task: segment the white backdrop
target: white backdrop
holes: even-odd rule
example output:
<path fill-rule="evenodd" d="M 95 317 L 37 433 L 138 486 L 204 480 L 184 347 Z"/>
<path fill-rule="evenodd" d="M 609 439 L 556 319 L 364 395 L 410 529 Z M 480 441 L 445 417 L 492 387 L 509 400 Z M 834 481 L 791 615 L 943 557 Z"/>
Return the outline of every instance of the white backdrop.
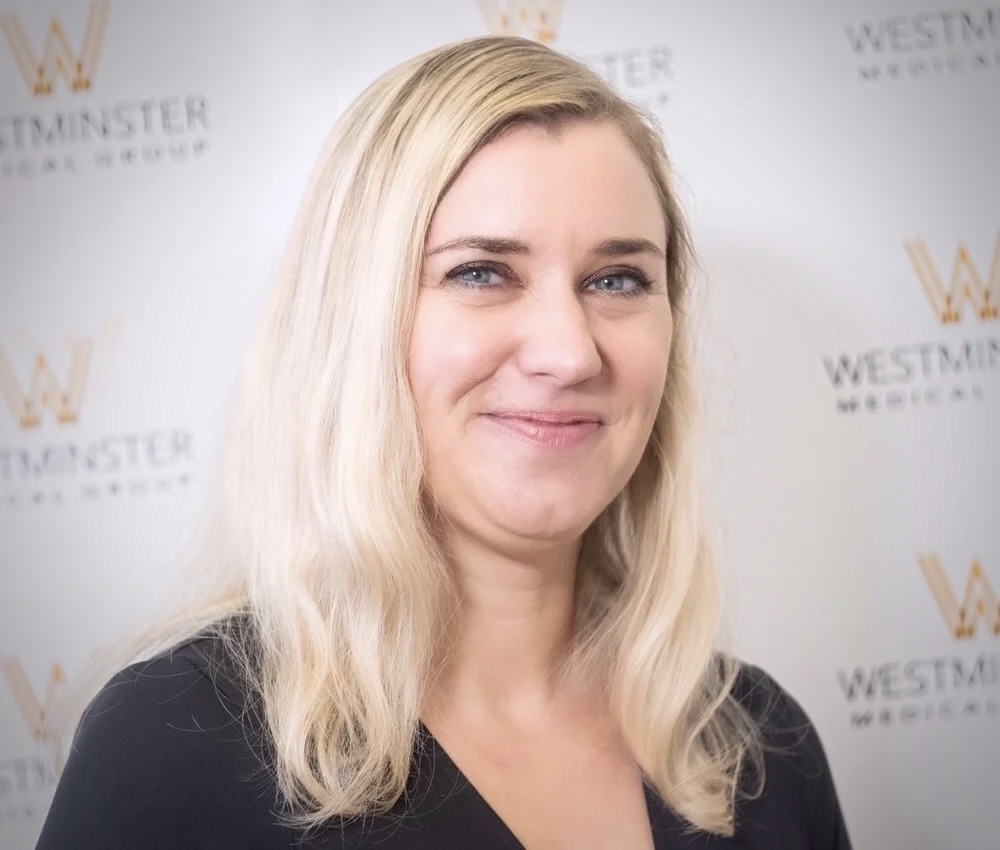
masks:
<path fill-rule="evenodd" d="M 740 653 L 768 669 L 803 702 L 823 735 L 856 847 L 901 850 L 997 847 L 992 802 L 1000 753 L 1000 447 L 1000 167 L 1000 3 L 915 0 L 622 0 L 366 1 L 124 0 L 0 0 L 0 847 L 32 847 L 53 787 L 36 721 L 91 655 L 156 618 L 205 499 L 239 362 L 271 280 L 314 157 L 337 112 L 374 76 L 410 55 L 453 39 L 497 31 L 507 10 L 516 30 L 585 59 L 629 97 L 653 107 L 661 119 L 700 251 L 706 300 L 703 352 L 712 419 L 710 476 L 731 592 L 733 634 Z M 529 23 L 547 11 L 551 33 Z"/>

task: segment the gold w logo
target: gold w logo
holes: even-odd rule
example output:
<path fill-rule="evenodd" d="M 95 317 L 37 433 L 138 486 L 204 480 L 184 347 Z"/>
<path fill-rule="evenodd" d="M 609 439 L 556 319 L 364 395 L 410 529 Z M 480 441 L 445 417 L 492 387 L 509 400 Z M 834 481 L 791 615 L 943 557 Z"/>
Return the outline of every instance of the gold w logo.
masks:
<path fill-rule="evenodd" d="M 500 6 L 503 0 L 478 0 L 478 4 L 489 28 L 496 35 L 524 35 L 546 44 L 553 42 L 562 16 L 563 0 L 507 0 L 506 10 Z"/>
<path fill-rule="evenodd" d="M 995 635 L 1000 637 L 1000 605 L 997 597 L 989 583 L 979 562 L 974 560 L 969 571 L 963 598 L 960 605 L 946 576 L 938 556 L 918 557 L 921 569 L 949 629 L 956 639 L 968 639 L 974 636 L 977 620 L 983 620 L 985 627 Z"/>
<path fill-rule="evenodd" d="M 960 321 L 964 302 L 968 302 L 983 321 L 997 319 L 1000 302 L 1000 235 L 998 235 L 988 275 L 985 282 L 973 262 L 965 245 L 959 245 L 947 286 L 946 287 L 922 240 L 909 241 L 905 247 L 911 263 L 941 324 L 952 324 Z"/>
<path fill-rule="evenodd" d="M 45 35 L 40 58 L 33 50 L 18 17 L 12 13 L 0 15 L 0 26 L 22 74 L 32 94 L 38 96 L 51 94 L 55 78 L 61 75 L 73 92 L 89 90 L 94 76 L 109 12 L 109 3 L 105 0 L 91 4 L 79 53 L 75 52 L 58 18 L 52 17 Z"/>
<path fill-rule="evenodd" d="M 43 742 L 48 739 L 47 718 L 57 696 L 57 691 L 66 684 L 66 677 L 60 665 L 56 664 L 51 669 L 43 700 L 40 702 L 20 662 L 12 658 L 0 659 L 0 668 L 22 716 L 36 741 Z"/>
<path fill-rule="evenodd" d="M 64 389 L 44 353 L 35 354 L 27 388 L 23 390 L 4 351 L 0 347 L 0 391 L 18 425 L 24 429 L 38 427 L 41 423 L 43 411 L 48 408 L 59 424 L 73 424 L 79 419 L 94 346 L 94 341 L 87 339 L 79 339 L 72 342 L 69 372 Z"/>

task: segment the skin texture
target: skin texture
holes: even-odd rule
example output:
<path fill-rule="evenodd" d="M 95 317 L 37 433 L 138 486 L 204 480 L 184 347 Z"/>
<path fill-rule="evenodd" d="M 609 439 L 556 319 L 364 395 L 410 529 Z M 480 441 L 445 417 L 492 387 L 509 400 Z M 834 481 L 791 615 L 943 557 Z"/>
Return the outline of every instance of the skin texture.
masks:
<path fill-rule="evenodd" d="M 666 226 L 655 188 L 625 136 L 611 123 L 574 123 L 554 134 L 534 125 L 518 126 L 476 153 L 442 199 L 430 227 L 407 367 L 424 442 L 429 489 L 445 521 L 444 532 L 463 599 L 446 663 L 423 709 L 423 720 L 466 776 L 527 847 L 652 847 L 639 773 L 611 720 L 600 707 L 601 683 L 566 683 L 557 672 L 573 632 L 575 573 L 582 533 L 628 482 L 647 444 L 667 375 L 672 323 L 666 284 Z M 556 807 L 545 789 L 564 788 Z"/>

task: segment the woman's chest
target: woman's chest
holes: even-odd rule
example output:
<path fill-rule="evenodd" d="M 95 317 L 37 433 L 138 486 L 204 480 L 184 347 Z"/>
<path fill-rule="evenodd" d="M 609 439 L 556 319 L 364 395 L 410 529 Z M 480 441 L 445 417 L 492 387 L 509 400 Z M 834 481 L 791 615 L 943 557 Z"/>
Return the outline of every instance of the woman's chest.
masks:
<path fill-rule="evenodd" d="M 637 772 L 609 763 L 602 768 L 592 764 L 585 770 L 524 771 L 520 776 L 476 773 L 475 788 L 470 788 L 469 805 L 482 810 L 484 824 L 495 818 L 498 832 L 508 831 L 514 840 L 510 846 L 532 850 L 603 850 L 610 847 L 626 847 L 632 850 L 654 850 L 650 816 L 641 779 Z"/>
<path fill-rule="evenodd" d="M 498 745 L 485 743 L 482 736 L 474 746 L 456 739 L 432 741 L 432 756 L 441 777 L 459 789 L 470 819 L 495 832 L 513 850 L 585 850 L 614 847 L 654 850 L 649 804 L 640 771 L 629 754 L 615 739 L 555 734 L 547 740 L 503 741 Z"/>

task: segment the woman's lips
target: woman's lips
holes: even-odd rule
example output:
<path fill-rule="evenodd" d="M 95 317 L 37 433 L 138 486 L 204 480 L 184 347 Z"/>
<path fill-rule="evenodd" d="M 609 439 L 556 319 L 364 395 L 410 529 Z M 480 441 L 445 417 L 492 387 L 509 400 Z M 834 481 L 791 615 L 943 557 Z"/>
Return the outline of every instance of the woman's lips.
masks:
<path fill-rule="evenodd" d="M 485 419 L 506 433 L 545 448 L 558 449 L 576 448 L 588 442 L 602 426 L 601 419 L 590 414 L 573 413 L 493 413 L 485 415 Z"/>

